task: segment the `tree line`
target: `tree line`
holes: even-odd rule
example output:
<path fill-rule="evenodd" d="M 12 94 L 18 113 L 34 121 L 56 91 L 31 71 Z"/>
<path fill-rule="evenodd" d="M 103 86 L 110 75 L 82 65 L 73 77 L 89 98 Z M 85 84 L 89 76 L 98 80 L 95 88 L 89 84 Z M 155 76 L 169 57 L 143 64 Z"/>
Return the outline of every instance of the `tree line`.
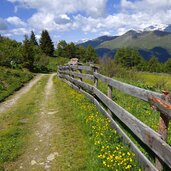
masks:
<path fill-rule="evenodd" d="M 72 58 L 78 58 L 79 60 L 80 61 L 84 63 L 89 62 L 97 63 L 98 61 L 98 57 L 96 52 L 94 48 L 90 45 L 86 48 L 85 48 L 82 46 L 78 46 L 76 45 L 72 42 L 67 44 L 65 40 L 61 40 L 58 44 L 57 46 L 56 55 L 58 57 L 63 57 L 71 59 Z"/>
<path fill-rule="evenodd" d="M 59 42 L 55 48 L 51 38 L 47 30 L 42 30 L 39 42 L 37 40 L 35 35 L 32 30 L 30 36 L 25 35 L 22 43 L 16 41 L 0 35 L 0 66 L 3 66 L 15 68 L 26 68 L 34 72 L 48 72 L 48 67 L 50 57 L 57 58 L 61 57 L 70 60 L 68 59 L 74 58 L 78 58 L 80 62 L 84 63 L 88 62 L 99 63 L 100 57 L 99 59 L 97 55 L 95 50 L 91 45 L 86 48 L 82 46 L 76 45 L 72 42 L 68 43 L 64 40 L 59 41 Z M 147 61 L 139 54 L 137 50 L 128 48 L 120 48 L 116 53 L 113 60 L 112 58 L 110 62 L 114 62 L 116 65 L 120 65 L 122 67 L 131 69 L 133 68 L 140 71 L 156 72 L 160 72 L 171 73 L 171 58 L 164 63 L 160 63 L 157 57 L 153 56 Z"/>
<path fill-rule="evenodd" d="M 62 57 L 66 59 L 77 58 L 82 62 L 97 62 L 98 57 L 94 49 L 90 45 L 88 48 L 80 47 L 76 46 L 73 42 L 69 43 L 66 43 L 66 41 L 62 40 L 58 43 L 56 48 L 55 48 L 51 38 L 47 30 L 42 30 L 41 35 L 39 42 L 37 40 L 35 35 L 33 31 L 31 31 L 30 37 L 29 35 L 25 35 L 22 43 L 8 38 L 0 35 L 0 66 L 3 66 L 15 68 L 26 68 L 33 72 L 48 72 L 48 68 L 49 60 L 51 57 L 55 58 Z"/>
<path fill-rule="evenodd" d="M 26 68 L 34 72 L 43 72 L 47 71 L 48 60 L 48 56 L 53 56 L 54 50 L 54 46 L 49 34 L 47 30 L 43 30 L 41 34 L 41 35 L 39 43 L 38 42 L 35 35 L 33 31 L 32 30 L 30 36 L 26 35 L 25 34 L 24 39 L 22 43 L 8 38 L 0 35 L 0 66 L 4 66 L 13 68 L 17 68 L 21 69 L 22 68 Z"/>
<path fill-rule="evenodd" d="M 171 73 L 171 58 L 170 58 L 164 63 L 160 63 L 157 57 L 156 56 L 152 56 L 149 60 L 145 60 L 138 52 L 138 50 L 127 48 L 122 48 L 118 50 L 114 57 L 114 61 L 115 63 L 120 65 L 126 68 L 132 69 L 132 68 L 136 69 L 140 71 L 156 72 L 160 73 L 161 72 L 167 73 Z"/>

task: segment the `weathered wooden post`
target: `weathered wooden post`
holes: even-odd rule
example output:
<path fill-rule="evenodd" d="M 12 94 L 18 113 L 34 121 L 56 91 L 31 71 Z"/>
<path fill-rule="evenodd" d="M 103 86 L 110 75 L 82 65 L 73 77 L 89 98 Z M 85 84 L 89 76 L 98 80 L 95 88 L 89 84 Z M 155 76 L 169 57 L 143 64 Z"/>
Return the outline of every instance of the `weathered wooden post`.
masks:
<path fill-rule="evenodd" d="M 69 67 L 69 73 L 70 77 L 74 78 L 73 74 L 72 76 L 73 69 L 70 64 Z"/>
<path fill-rule="evenodd" d="M 169 119 L 166 115 L 161 112 L 160 113 L 159 127 L 158 132 L 160 134 L 162 139 L 167 142 L 168 136 L 168 135 Z M 156 168 L 160 171 L 164 170 L 163 169 L 163 163 L 157 156 L 156 159 Z M 171 103 L 171 94 L 170 96 L 169 92 L 163 91 L 164 96 L 164 100 L 168 103 Z"/>
<path fill-rule="evenodd" d="M 60 66 L 61 65 L 57 66 L 57 77 L 60 77 Z"/>
<path fill-rule="evenodd" d="M 82 69 L 78 69 L 79 73 L 83 74 L 82 73 Z M 82 81 L 84 80 L 80 77 L 79 80 Z M 81 65 L 83 64 L 78 64 Z"/>
<path fill-rule="evenodd" d="M 112 86 L 108 85 L 107 97 L 108 96 L 111 100 L 112 98 Z M 110 115 L 112 115 L 112 111 L 111 113 L 110 109 L 107 110 Z"/>
<path fill-rule="evenodd" d="M 74 72 L 74 70 L 75 69 L 71 68 L 71 72 Z M 74 78 L 74 76 L 75 75 L 71 74 L 71 77 Z"/>
<path fill-rule="evenodd" d="M 93 65 L 91 65 L 91 66 L 93 70 L 93 76 L 95 72 L 96 74 L 98 71 L 98 67 L 97 67 Z M 97 89 L 98 87 L 98 77 L 97 79 L 94 75 L 94 85 Z"/>
<path fill-rule="evenodd" d="M 57 76 L 60 78 L 62 78 L 62 74 L 61 73 L 63 69 L 63 67 L 61 65 L 56 68 L 58 68 L 57 71 Z"/>

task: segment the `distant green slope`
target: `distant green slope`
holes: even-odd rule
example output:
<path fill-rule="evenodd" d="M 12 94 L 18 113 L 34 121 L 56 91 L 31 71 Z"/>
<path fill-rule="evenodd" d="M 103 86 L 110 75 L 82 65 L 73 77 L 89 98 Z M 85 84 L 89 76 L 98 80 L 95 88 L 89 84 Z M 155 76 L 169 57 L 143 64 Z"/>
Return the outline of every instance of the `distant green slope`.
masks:
<path fill-rule="evenodd" d="M 33 74 L 27 71 L 19 70 L 15 70 L 3 67 L 0 67 L 0 101 L 2 101 L 2 100 L 10 95 L 16 90 L 23 86 L 23 84 L 33 78 Z"/>
<path fill-rule="evenodd" d="M 152 49 L 156 47 L 160 47 L 166 49 L 171 53 L 171 33 L 162 32 L 160 31 L 146 32 L 138 33 L 132 30 L 128 32 L 121 36 L 109 41 L 106 41 L 97 46 L 96 49 L 101 48 L 107 48 L 111 50 L 117 49 L 119 48 L 126 47 L 142 49 Z"/>

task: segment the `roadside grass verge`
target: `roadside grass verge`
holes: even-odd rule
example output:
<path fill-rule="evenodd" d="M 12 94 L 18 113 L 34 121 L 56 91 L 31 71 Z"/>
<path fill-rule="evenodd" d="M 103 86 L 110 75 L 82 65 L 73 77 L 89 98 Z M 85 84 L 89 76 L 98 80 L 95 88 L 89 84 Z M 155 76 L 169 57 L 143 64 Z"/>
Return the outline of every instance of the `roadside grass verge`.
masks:
<path fill-rule="evenodd" d="M 3 67 L 0 67 L 0 102 L 4 100 L 4 99 L 10 95 L 15 91 L 22 87 L 24 84 L 25 83 L 29 81 L 29 80 L 33 78 L 33 74 L 32 73 L 25 70 L 24 71 L 22 70 L 16 70 Z"/>
<path fill-rule="evenodd" d="M 40 101 L 43 97 L 42 91 L 47 81 L 47 77 L 43 75 L 43 77 L 29 92 L 25 94 L 21 97 L 16 105 L 8 111 L 0 114 L 0 124 L 1 122 L 0 128 L 1 132 L 0 133 L 0 171 L 3 171 L 9 163 L 16 160 L 24 151 L 24 149 L 27 145 L 28 139 L 29 139 L 29 135 L 33 130 L 31 129 L 33 124 L 35 123 L 37 119 L 36 114 L 38 112 L 38 108 Z"/>
<path fill-rule="evenodd" d="M 137 160 L 136 161 L 135 155 L 127 146 L 123 144 L 120 137 L 115 130 L 111 129 L 109 120 L 105 118 L 101 115 L 93 104 L 89 102 L 87 98 L 83 95 L 70 88 L 67 84 L 55 78 L 54 81 L 56 88 L 57 93 L 56 94 L 56 103 L 60 106 L 58 114 L 64 119 L 65 123 L 65 129 L 62 133 L 57 143 L 62 145 L 59 148 L 64 156 L 68 156 L 65 159 L 61 156 L 58 157 L 58 161 L 61 167 L 61 171 L 66 170 L 74 171 L 78 170 L 97 171 L 108 171 L 112 170 L 119 171 L 129 170 L 136 171 L 141 170 Z"/>
<path fill-rule="evenodd" d="M 160 113 L 156 111 L 153 110 L 149 103 L 132 96 L 129 95 L 114 88 L 113 87 L 112 95 L 112 99 L 118 104 L 128 111 L 137 118 L 144 123 L 150 127 L 157 132 L 158 132 L 159 124 Z M 153 162 L 154 162 L 155 156 L 153 152 L 146 146 L 142 143 L 141 143 L 139 139 L 135 137 L 135 135 L 114 116 L 114 117 L 119 125 L 120 125 L 127 134 L 137 145 L 146 156 Z M 101 81 L 99 81 L 99 88 L 103 93 L 107 94 L 107 84 Z M 169 123 L 168 135 L 168 139 L 167 141 L 170 146 L 171 144 L 171 123 Z M 140 87 L 148 89 L 147 83 L 145 86 L 142 82 Z M 138 82 L 131 80 L 130 82 L 134 84 L 132 85 L 136 85 L 137 83 Z M 152 90 L 156 90 L 155 88 Z"/>
<path fill-rule="evenodd" d="M 154 91 L 161 92 L 162 90 L 169 91 L 171 92 L 171 75 L 164 75 L 155 73 L 151 73 L 139 72 L 129 70 L 127 75 L 125 74 L 126 75 L 122 78 L 123 77 L 115 77 L 113 78 L 130 84 L 143 88 L 148 89 Z"/>
<path fill-rule="evenodd" d="M 160 113 L 153 110 L 149 103 L 132 96 L 128 95 L 125 93 L 113 88 L 113 92 L 112 96 L 114 101 L 124 108 L 132 114 L 137 118 L 157 132 L 158 130 Z M 171 93 L 171 75 L 168 75 L 153 73 L 137 72 L 132 70 L 128 70 L 126 74 L 125 72 L 121 77 L 117 77 L 117 73 L 115 78 L 114 79 L 133 85 L 142 88 L 150 90 L 161 93 L 162 90 L 170 91 Z M 99 81 L 99 89 L 106 94 L 107 94 L 107 84 L 101 81 Z M 171 146 L 171 122 L 169 126 L 168 138 L 168 142 Z"/>
<path fill-rule="evenodd" d="M 143 78 L 142 79 L 147 85 L 152 86 L 157 90 L 155 91 L 160 91 L 160 93 L 162 89 L 163 90 L 171 91 L 171 75 L 166 75 L 151 73 L 144 73 L 138 72 L 137 75 L 139 78 Z"/>

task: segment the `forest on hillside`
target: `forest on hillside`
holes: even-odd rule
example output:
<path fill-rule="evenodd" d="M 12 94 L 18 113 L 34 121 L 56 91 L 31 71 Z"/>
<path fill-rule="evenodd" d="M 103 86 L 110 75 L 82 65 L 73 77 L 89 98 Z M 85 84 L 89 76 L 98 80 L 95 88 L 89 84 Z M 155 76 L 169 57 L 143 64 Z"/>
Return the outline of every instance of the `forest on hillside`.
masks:
<path fill-rule="evenodd" d="M 62 57 L 64 61 L 68 61 L 70 58 L 78 58 L 80 61 L 85 62 L 89 61 L 94 62 L 98 61 L 97 60 L 97 55 L 94 49 L 90 46 L 86 48 L 77 46 L 73 43 L 72 42 L 67 44 L 66 41 L 63 40 L 59 42 L 56 48 L 55 48 L 51 38 L 47 30 L 43 30 L 39 42 L 37 40 L 33 30 L 30 35 L 31 36 L 25 35 L 22 43 L 8 38 L 0 35 L 0 66 L 3 66 L 16 69 L 20 69 L 25 68 L 32 72 L 48 72 L 52 71 L 48 68 L 49 61 L 53 58 L 57 58 L 55 59 Z"/>
<path fill-rule="evenodd" d="M 41 36 L 39 42 L 37 40 L 35 35 L 32 30 L 30 36 L 25 35 L 22 43 L 10 39 L 6 37 L 0 36 L 0 66 L 4 66 L 10 68 L 20 69 L 25 68 L 32 72 L 48 72 L 55 71 L 56 67 L 52 67 L 49 64 L 52 58 L 57 59 L 62 59 L 61 64 L 67 63 L 71 58 L 78 58 L 80 62 L 85 63 L 89 62 L 93 63 L 97 63 L 101 65 L 101 67 L 108 67 L 105 63 L 110 63 L 110 72 L 112 72 L 112 69 L 116 68 L 116 66 L 122 68 L 133 69 L 138 71 L 142 71 L 164 73 L 171 73 L 171 59 L 169 59 L 164 63 L 160 63 L 157 57 L 153 56 L 147 61 L 140 55 L 136 49 L 124 48 L 119 49 L 113 58 L 103 57 L 105 58 L 99 58 L 96 53 L 95 49 L 90 45 L 86 49 L 85 47 L 76 45 L 72 42 L 68 43 L 64 40 L 59 41 L 56 47 L 55 47 L 49 34 L 47 30 L 42 30 Z"/>

